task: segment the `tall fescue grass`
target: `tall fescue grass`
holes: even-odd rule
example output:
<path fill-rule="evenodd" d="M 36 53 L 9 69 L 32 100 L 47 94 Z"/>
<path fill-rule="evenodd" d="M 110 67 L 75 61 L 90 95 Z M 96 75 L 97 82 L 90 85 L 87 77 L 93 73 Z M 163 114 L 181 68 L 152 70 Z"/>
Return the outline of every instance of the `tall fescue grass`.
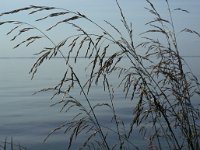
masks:
<path fill-rule="evenodd" d="M 13 47 L 29 46 L 43 39 L 47 39 L 52 44 L 44 46 L 38 54 L 38 58 L 30 71 L 33 79 L 39 68 L 45 60 L 50 60 L 55 57 L 62 57 L 66 66 L 66 70 L 62 78 L 58 84 L 53 87 L 43 89 L 37 92 L 53 91 L 52 99 L 60 99 L 53 105 L 62 104 L 61 111 L 67 112 L 71 110 L 75 110 L 72 119 L 68 120 L 49 134 L 45 140 L 46 141 L 52 134 L 58 130 L 64 129 L 69 136 L 68 150 L 73 145 L 78 137 L 84 136 L 85 141 L 81 142 L 80 149 L 139 149 L 146 145 L 145 149 L 165 149 L 178 150 L 183 149 L 196 150 L 200 149 L 200 114 L 198 105 L 193 103 L 194 96 L 199 96 L 200 92 L 199 82 L 191 70 L 186 71 L 187 63 L 180 55 L 179 44 L 177 39 L 176 30 L 174 26 L 173 13 L 168 0 L 163 1 L 169 17 L 161 16 L 160 13 L 150 0 L 145 0 L 148 5 L 146 9 L 154 18 L 145 24 L 150 28 L 144 32 L 137 38 L 144 38 L 140 44 L 135 44 L 134 40 L 137 36 L 133 32 L 132 23 L 128 22 L 117 0 L 116 5 L 118 6 L 122 24 L 127 33 L 123 33 L 111 21 L 105 21 L 105 24 L 112 29 L 112 32 L 101 26 L 83 14 L 79 12 L 54 7 L 30 5 L 31 6 L 6 12 L 0 14 L 2 16 L 24 12 L 32 15 L 43 12 L 49 14 L 36 19 L 36 22 L 45 22 L 50 18 L 54 18 L 58 17 L 62 18 L 56 23 L 51 25 L 44 31 L 26 22 L 11 20 L 0 22 L 0 25 L 11 24 L 15 26 L 6 34 L 12 35 L 11 41 L 14 41 L 20 37 L 26 38 Z M 131 120 L 127 123 L 124 122 L 120 115 L 116 110 L 118 106 L 115 105 L 115 90 L 121 89 L 125 97 L 124 104 L 129 100 L 135 102 L 135 106 L 131 107 L 133 112 L 130 116 Z M 55 28 L 59 28 L 61 24 L 71 25 L 75 30 L 74 35 L 68 35 L 61 41 L 57 43 L 50 37 L 46 34 Z M 73 55 L 75 65 L 79 58 L 84 54 L 85 59 L 89 59 L 90 63 L 86 66 L 89 77 L 85 83 L 79 77 L 79 73 L 74 71 L 74 67 L 69 60 Z M 96 85 L 101 85 L 108 94 L 110 98 L 105 102 L 98 102 L 94 103 L 89 97 L 91 88 Z M 112 128 L 103 124 L 99 118 L 96 110 L 104 107 L 110 110 L 112 117 Z M 96 33 L 90 33 L 79 23 L 84 20 L 93 25 L 99 31 Z M 132 137 L 139 133 L 143 138 L 144 145 L 138 145 Z M 118 85 L 111 85 L 109 78 L 114 74 L 118 74 Z M 71 94 L 74 89 L 79 89 L 80 94 L 86 101 L 79 100 L 80 96 L 75 96 Z M 200 37 L 199 33 L 193 30 L 187 28 L 180 31 L 192 33 Z M 116 135 L 117 139 L 111 143 L 109 139 L 112 135 Z M 188 13 L 188 11 L 180 8 L 174 9 L 183 13 Z M 27 37 L 22 34 L 26 32 L 31 32 Z M 128 65 L 124 65 L 124 59 L 128 60 Z M 38 35 L 32 34 L 33 29 Z"/>

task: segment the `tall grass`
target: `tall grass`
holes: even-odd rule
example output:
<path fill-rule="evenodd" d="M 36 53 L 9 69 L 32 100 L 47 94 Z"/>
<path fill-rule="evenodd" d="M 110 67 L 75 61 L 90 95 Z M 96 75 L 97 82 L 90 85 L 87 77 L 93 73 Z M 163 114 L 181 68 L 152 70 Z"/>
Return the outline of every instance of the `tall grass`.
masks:
<path fill-rule="evenodd" d="M 45 60 L 50 60 L 55 57 L 62 57 L 66 66 L 66 70 L 62 78 L 58 84 L 53 87 L 43 89 L 37 92 L 53 91 L 52 99 L 60 99 L 53 105 L 62 104 L 61 111 L 67 112 L 71 110 L 75 110 L 73 117 L 51 132 L 47 137 L 45 141 L 54 133 L 58 130 L 64 129 L 69 136 L 68 150 L 73 145 L 78 137 L 84 136 L 85 141 L 80 145 L 79 149 L 139 149 L 143 147 L 134 142 L 133 136 L 139 133 L 143 138 L 147 149 L 183 149 L 196 150 L 200 149 L 200 114 L 198 106 L 193 104 L 194 96 L 199 96 L 200 92 L 199 82 L 191 70 L 186 71 L 187 63 L 180 55 L 179 45 L 173 19 L 173 13 L 168 0 L 163 1 L 169 17 L 160 16 L 160 13 L 150 0 L 146 0 L 148 7 L 145 9 L 155 18 L 145 24 L 149 27 L 149 30 L 143 32 L 138 38 L 144 38 L 140 44 L 135 44 L 133 36 L 136 37 L 133 32 L 132 23 L 128 22 L 118 1 L 116 0 L 122 23 L 126 33 L 119 30 L 117 26 L 108 21 L 104 21 L 106 25 L 116 32 L 114 33 L 101 26 L 83 14 L 79 12 L 53 7 L 31 5 L 31 6 L 6 12 L 0 14 L 1 16 L 23 12 L 32 15 L 43 12 L 50 13 L 34 21 L 39 22 L 44 22 L 51 18 L 61 17 L 62 19 L 50 26 L 44 31 L 26 22 L 11 20 L 0 22 L 0 25 L 11 24 L 15 26 L 6 34 L 12 35 L 11 41 L 15 41 L 19 37 L 26 37 L 13 48 L 17 48 L 23 45 L 29 46 L 43 39 L 47 39 L 52 44 L 44 46 L 38 54 L 38 58 L 30 71 L 33 79 L 39 68 Z M 132 108 L 133 113 L 129 115 L 132 119 L 125 123 L 118 112 L 116 111 L 117 107 L 115 103 L 115 92 L 118 88 L 122 90 L 126 99 L 125 104 L 128 100 L 136 102 Z M 72 26 L 75 31 L 74 35 L 68 35 L 61 41 L 57 43 L 50 37 L 46 34 L 55 28 L 59 28 L 61 24 L 66 24 Z M 69 60 L 73 55 L 75 65 L 82 53 L 85 58 L 90 60 L 90 63 L 86 66 L 89 76 L 86 82 L 82 81 L 78 73 L 74 71 L 74 64 Z M 103 88 L 109 95 L 109 99 L 105 103 L 91 101 L 90 96 L 91 87 L 100 84 Z M 108 108 L 112 117 L 112 128 L 103 124 L 99 118 L 96 110 L 103 107 Z M 102 32 L 92 33 L 88 32 L 78 21 L 84 20 L 91 24 Z M 111 76 L 116 74 L 118 75 L 118 85 L 112 85 L 109 80 Z M 79 100 L 80 96 L 76 96 L 72 95 L 74 88 L 79 89 L 80 94 L 85 101 Z M 199 33 L 188 28 L 181 31 L 195 34 L 200 37 Z M 23 33 L 28 32 L 32 33 L 32 29 L 39 35 L 33 35 L 23 36 Z M 117 140 L 110 142 L 111 135 L 117 135 Z M 189 11 L 179 8 L 175 10 L 185 13 Z M 129 65 L 123 65 L 125 58 Z"/>

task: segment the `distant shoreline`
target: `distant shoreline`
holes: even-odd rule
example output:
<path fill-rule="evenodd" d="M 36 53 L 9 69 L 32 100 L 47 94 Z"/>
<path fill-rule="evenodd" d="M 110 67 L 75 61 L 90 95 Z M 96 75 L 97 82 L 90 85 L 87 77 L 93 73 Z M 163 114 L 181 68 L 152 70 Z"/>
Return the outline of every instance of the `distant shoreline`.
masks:
<path fill-rule="evenodd" d="M 25 56 L 21 57 L 15 56 L 17 57 L 14 56 L 10 56 L 12 57 L 0 57 L 0 59 L 36 59 L 40 57 L 33 57 Z M 200 58 L 200 56 L 196 56 L 192 55 L 194 56 L 182 56 L 180 57 L 187 58 Z M 51 59 L 61 59 L 64 57 L 51 57 Z M 79 57 L 76 58 L 89 58 L 89 57 L 79 56 Z M 69 57 L 71 58 L 75 58 L 75 56 L 71 56 L 73 57 Z M 90 57 L 90 58 L 94 58 L 92 57 Z M 109 58 L 108 56 L 107 58 Z"/>

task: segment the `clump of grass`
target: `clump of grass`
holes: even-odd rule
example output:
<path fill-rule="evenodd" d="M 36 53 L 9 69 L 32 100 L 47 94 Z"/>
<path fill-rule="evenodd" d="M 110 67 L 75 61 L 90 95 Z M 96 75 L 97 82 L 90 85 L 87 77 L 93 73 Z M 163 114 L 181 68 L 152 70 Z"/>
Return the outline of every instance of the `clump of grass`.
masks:
<path fill-rule="evenodd" d="M 19 144 L 14 144 L 13 139 L 12 137 L 9 142 L 7 139 L 7 137 L 4 141 L 0 141 L 0 150 L 27 150 L 27 149 Z"/>
<path fill-rule="evenodd" d="M 62 78 L 58 84 L 53 87 L 43 89 L 37 92 L 53 91 L 52 99 L 59 98 L 53 105 L 62 104 L 61 111 L 67 112 L 71 110 L 77 110 L 73 117 L 62 125 L 51 132 L 45 140 L 58 130 L 65 129 L 65 133 L 70 134 L 68 148 L 69 150 L 77 137 L 84 135 L 86 140 L 80 145 L 80 149 L 90 148 L 108 149 L 140 149 L 139 145 L 136 144 L 132 138 L 139 127 L 139 132 L 146 140 L 145 142 L 149 149 L 187 149 L 196 150 L 200 149 L 200 112 L 198 107 L 193 104 L 193 97 L 200 94 L 199 81 L 191 71 L 186 71 L 187 64 L 183 57 L 180 56 L 173 19 L 173 14 L 168 0 L 164 1 L 169 14 L 168 18 L 161 16 L 154 5 L 150 0 L 145 0 L 149 6 L 146 10 L 153 15 L 154 19 L 148 22 L 149 29 L 141 34 L 144 41 L 138 44 L 134 43 L 132 24 L 129 24 L 117 0 L 115 1 L 119 9 L 122 23 L 127 33 L 123 33 L 114 25 L 108 21 L 104 22 L 115 31 L 118 36 L 116 36 L 83 14 L 79 12 L 54 7 L 42 6 L 31 6 L 3 13 L 0 16 L 22 12 L 27 12 L 31 15 L 41 12 L 48 11 L 49 15 L 36 19 L 36 22 L 44 22 L 50 18 L 63 17 L 60 21 L 48 27 L 45 32 L 35 26 L 22 21 L 8 21 L 0 22 L 0 25 L 7 24 L 12 24 L 15 26 L 6 34 L 10 35 L 15 31 L 19 31 L 10 41 L 14 41 L 25 33 L 35 29 L 39 34 L 33 36 L 29 35 L 26 39 L 18 43 L 14 48 L 19 47 L 23 45 L 28 46 L 45 38 L 52 44 L 44 48 L 37 54 L 38 58 L 31 69 L 30 72 L 33 78 L 39 67 L 45 60 L 60 56 L 62 57 L 66 66 L 66 70 Z M 115 99 L 115 91 L 121 87 L 124 96 L 135 104 L 132 108 L 131 120 L 126 124 L 116 110 Z M 67 36 L 61 41 L 56 43 L 45 33 L 50 32 L 55 28 L 57 28 L 62 24 L 67 24 L 73 27 L 76 32 L 74 35 Z M 89 77 L 86 82 L 82 81 L 77 72 L 74 71 L 74 66 L 79 59 L 82 53 L 86 54 L 83 56 L 91 62 L 86 66 L 89 73 Z M 109 95 L 108 101 L 103 103 L 99 102 L 95 103 L 89 98 L 91 87 L 100 84 Z M 112 120 L 112 130 L 109 126 L 103 125 L 98 116 L 96 109 L 100 107 L 109 109 Z M 102 32 L 100 33 L 90 33 L 75 21 L 82 19 L 89 22 Z M 117 73 L 119 83 L 116 87 L 111 84 L 109 78 Z M 195 34 L 199 37 L 199 33 L 190 29 L 184 29 L 180 32 L 187 32 Z M 75 86 L 79 90 L 81 97 L 72 95 Z M 109 139 L 113 134 L 117 134 L 117 140 L 110 142 Z M 188 13 L 188 11 L 178 7 L 176 10 Z M 69 59 L 75 54 L 73 66 Z M 124 66 L 124 59 L 128 60 L 128 65 Z M 150 35 L 155 35 L 161 38 L 154 38 Z M 79 99 L 84 99 L 84 102 Z"/>

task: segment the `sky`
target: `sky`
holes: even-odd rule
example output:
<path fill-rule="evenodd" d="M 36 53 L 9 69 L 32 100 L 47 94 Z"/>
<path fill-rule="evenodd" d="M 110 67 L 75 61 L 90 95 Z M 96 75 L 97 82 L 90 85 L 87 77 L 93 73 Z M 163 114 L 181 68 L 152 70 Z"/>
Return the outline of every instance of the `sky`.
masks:
<path fill-rule="evenodd" d="M 121 24 L 120 19 L 120 14 L 116 4 L 114 0 L 50 0 L 7 0 L 0 4 L 0 13 L 5 12 L 10 10 L 24 7 L 32 5 L 52 6 L 80 12 L 85 14 L 99 24 L 103 26 L 107 27 L 103 20 L 108 20 L 118 27 L 124 31 Z M 174 23 L 176 28 L 177 33 L 185 28 L 190 28 L 200 32 L 200 8 L 200 0 L 169 0 L 170 4 L 172 8 L 179 8 L 186 9 L 190 12 L 189 14 L 185 13 L 177 12 L 174 15 Z M 152 16 L 143 8 L 148 6 L 145 0 L 119 0 L 120 5 L 128 21 L 133 23 L 135 38 L 136 43 L 140 41 L 139 34 L 145 31 L 148 27 L 144 25 L 147 22 L 152 19 Z M 34 53 L 39 51 L 42 45 L 38 44 L 34 45 L 29 48 L 22 46 L 20 48 L 13 50 L 12 47 L 16 45 L 16 42 L 10 42 L 11 36 L 6 36 L 6 33 L 12 28 L 9 26 L 5 26 L 0 26 L 0 57 L 31 57 Z M 200 49 L 199 51 L 200 43 L 200 39 L 196 36 L 188 34 L 184 35 L 178 33 L 178 38 L 181 44 L 180 45 L 182 55 L 200 55 Z M 27 22 L 32 23 L 42 30 L 46 30 L 52 22 L 38 23 L 38 24 L 34 22 L 35 16 L 26 15 L 25 12 L 17 15 L 0 16 L 0 21 L 11 20 L 18 20 Z M 71 34 L 71 30 L 61 26 L 60 29 L 56 30 L 52 33 L 46 33 L 51 37 L 57 42 L 67 35 Z M 165 0 L 152 0 L 157 8 L 157 9 L 161 11 L 161 14 L 165 14 L 166 10 Z M 83 21 L 82 25 L 90 29 L 95 31 L 96 29 L 91 26 Z M 36 17 L 44 16 L 44 14 L 37 13 Z M 50 44 L 44 42 L 44 46 Z"/>

